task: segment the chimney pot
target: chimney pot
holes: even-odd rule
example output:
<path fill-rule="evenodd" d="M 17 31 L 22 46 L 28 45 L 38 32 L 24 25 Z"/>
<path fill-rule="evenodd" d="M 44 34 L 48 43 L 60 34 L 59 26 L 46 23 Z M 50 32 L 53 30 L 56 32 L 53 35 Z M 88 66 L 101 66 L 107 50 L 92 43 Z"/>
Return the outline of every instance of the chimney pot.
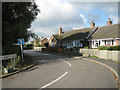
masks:
<path fill-rule="evenodd" d="M 61 26 L 60 27 L 61 29 Z"/>
<path fill-rule="evenodd" d="M 95 25 L 94 21 L 92 21 L 91 26 L 91 27 L 95 27 Z"/>
<path fill-rule="evenodd" d="M 110 17 L 108 22 L 107 20 L 107 25 L 110 26 L 108 25 L 112 25 L 112 20 L 111 22 Z"/>
<path fill-rule="evenodd" d="M 59 35 L 61 35 L 63 33 L 62 30 L 62 29 L 60 25 L 59 31 Z"/>

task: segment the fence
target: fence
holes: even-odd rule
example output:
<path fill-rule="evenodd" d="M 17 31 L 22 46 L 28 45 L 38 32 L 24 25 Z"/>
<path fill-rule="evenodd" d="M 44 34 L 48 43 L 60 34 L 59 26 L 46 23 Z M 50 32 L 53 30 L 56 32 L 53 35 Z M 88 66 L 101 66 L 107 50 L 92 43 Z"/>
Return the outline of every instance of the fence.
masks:
<path fill-rule="evenodd" d="M 2 66 L 3 68 L 2 62 L 6 60 L 11 60 L 11 61 L 13 64 L 13 69 L 15 69 L 15 59 L 17 58 L 17 54 L 10 54 L 12 55 L 8 55 L 0 56 L 1 68 L 1 74 L 2 72 L 2 68 L 3 70 Z"/>

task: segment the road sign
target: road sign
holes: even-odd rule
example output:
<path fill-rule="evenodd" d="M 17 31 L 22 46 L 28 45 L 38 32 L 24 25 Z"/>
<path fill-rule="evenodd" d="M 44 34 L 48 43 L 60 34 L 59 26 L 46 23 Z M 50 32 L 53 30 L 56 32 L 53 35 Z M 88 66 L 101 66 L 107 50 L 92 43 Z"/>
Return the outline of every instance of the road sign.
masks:
<path fill-rule="evenodd" d="M 18 39 L 19 46 L 20 45 L 24 45 L 24 39 Z"/>
<path fill-rule="evenodd" d="M 23 62 L 23 50 L 22 45 L 24 45 L 24 39 L 18 39 L 18 42 L 21 47 L 21 58 Z"/>

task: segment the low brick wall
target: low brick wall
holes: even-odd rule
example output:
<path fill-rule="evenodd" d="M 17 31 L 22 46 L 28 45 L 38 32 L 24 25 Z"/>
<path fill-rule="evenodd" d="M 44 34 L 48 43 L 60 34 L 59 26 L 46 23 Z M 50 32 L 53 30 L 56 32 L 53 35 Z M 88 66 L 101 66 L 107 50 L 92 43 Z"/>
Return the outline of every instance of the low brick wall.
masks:
<path fill-rule="evenodd" d="M 111 60 L 118 62 L 120 62 L 120 51 L 111 51 L 105 50 L 91 49 L 80 49 L 79 52 L 80 53 L 84 56 L 97 56 L 99 58 Z"/>

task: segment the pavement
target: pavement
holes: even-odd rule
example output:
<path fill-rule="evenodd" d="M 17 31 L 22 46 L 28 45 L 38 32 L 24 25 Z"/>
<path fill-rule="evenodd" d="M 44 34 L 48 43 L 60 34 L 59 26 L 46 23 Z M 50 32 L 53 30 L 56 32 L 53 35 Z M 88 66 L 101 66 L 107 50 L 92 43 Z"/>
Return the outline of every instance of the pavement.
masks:
<path fill-rule="evenodd" d="M 91 90 L 96 90 L 99 88 L 109 88 L 113 90 L 115 89 L 118 87 L 117 84 L 118 83 L 114 78 L 113 74 L 111 73 L 109 69 L 106 68 L 101 65 L 88 61 L 82 59 L 83 57 L 82 58 L 78 58 L 66 57 L 63 55 L 56 54 L 37 51 L 27 51 L 23 52 L 26 53 L 34 57 L 36 63 L 38 63 L 35 66 L 30 69 L 5 79 L 3 81 L 2 79 L 3 87 L 4 88 L 33 88 L 37 90 L 43 88 L 95 88 Z M 116 71 L 118 70 L 116 65 L 118 64 L 111 61 L 105 60 L 104 61 L 96 58 L 88 58 L 93 60 L 97 60 L 110 66 L 116 70 Z M 88 57 L 85 57 L 83 58 L 87 58 Z M 114 89 L 112 89 L 113 87 Z"/>
<path fill-rule="evenodd" d="M 99 58 L 89 57 L 82 57 L 85 58 L 92 60 L 98 61 L 107 65 L 111 67 L 119 74 L 120 70 L 119 64 L 118 63 L 111 60 L 107 60 Z M 119 70 L 119 71 L 118 72 L 118 70 Z"/>

